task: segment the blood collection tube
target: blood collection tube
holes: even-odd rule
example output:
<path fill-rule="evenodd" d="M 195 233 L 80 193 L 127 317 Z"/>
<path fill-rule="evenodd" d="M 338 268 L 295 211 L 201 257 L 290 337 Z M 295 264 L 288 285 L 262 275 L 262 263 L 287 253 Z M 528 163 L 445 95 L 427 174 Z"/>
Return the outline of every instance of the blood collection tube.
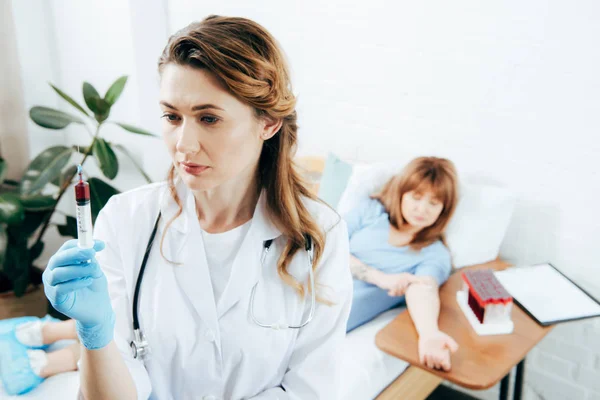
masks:
<path fill-rule="evenodd" d="M 90 193 L 89 184 L 82 179 L 82 169 L 81 165 L 77 165 L 77 171 L 79 175 L 79 181 L 75 186 L 76 209 L 77 225 L 77 231 L 78 247 L 83 248 L 92 248 L 94 244 L 93 239 L 91 211 Z"/>

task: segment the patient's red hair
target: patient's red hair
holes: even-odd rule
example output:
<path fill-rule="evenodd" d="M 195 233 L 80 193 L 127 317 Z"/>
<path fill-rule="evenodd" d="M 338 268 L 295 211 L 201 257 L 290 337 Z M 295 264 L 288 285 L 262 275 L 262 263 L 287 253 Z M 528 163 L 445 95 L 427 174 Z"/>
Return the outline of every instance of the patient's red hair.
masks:
<path fill-rule="evenodd" d="M 408 222 L 404 219 L 401 209 L 401 201 L 404 194 L 413 191 L 424 193 L 429 191 L 433 192 L 434 197 L 443 203 L 442 212 L 434 224 L 419 231 L 414 237 L 410 244 L 411 249 L 418 250 L 440 239 L 445 244 L 443 233 L 455 210 L 458 199 L 458 179 L 454 164 L 447 159 L 435 157 L 419 157 L 407 164 L 402 171 L 391 178 L 379 192 L 374 193 L 370 197 L 380 201 L 386 209 L 391 224 L 399 229 Z"/>

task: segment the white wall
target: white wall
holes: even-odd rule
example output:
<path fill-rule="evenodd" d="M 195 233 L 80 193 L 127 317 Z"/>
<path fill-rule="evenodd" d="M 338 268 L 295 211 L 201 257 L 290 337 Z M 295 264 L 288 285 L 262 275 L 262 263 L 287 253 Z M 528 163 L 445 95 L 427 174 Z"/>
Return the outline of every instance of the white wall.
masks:
<path fill-rule="evenodd" d="M 594 1 L 562 2 L 557 1 L 509 2 L 390 2 L 378 0 L 351 4 L 346 1 L 306 1 L 295 4 L 266 0 L 252 2 L 232 1 L 210 7 L 192 0 L 171 0 L 169 14 L 172 30 L 211 13 L 248 16 L 263 24 L 279 39 L 291 62 L 296 92 L 299 96 L 300 153 L 323 154 L 333 150 L 340 155 L 365 160 L 389 159 L 405 155 L 434 154 L 450 157 L 461 171 L 481 175 L 516 190 L 521 201 L 502 252 L 505 257 L 521 264 L 550 260 L 580 281 L 590 281 L 600 297 L 600 271 L 591 258 L 594 239 L 600 236 L 595 197 L 600 191 L 595 155 L 600 149 L 600 142 L 595 135 L 600 127 L 600 45 L 600 24 L 591 16 L 600 17 L 600 5 Z"/>
<path fill-rule="evenodd" d="M 115 109 L 115 117 L 157 131 L 155 62 L 168 34 L 211 13 L 251 17 L 268 28 L 281 43 L 291 62 L 295 91 L 299 96 L 300 154 L 324 154 L 331 150 L 344 157 L 368 161 L 429 154 L 453 159 L 460 171 L 511 187 L 520 199 L 501 252 L 504 259 L 521 264 L 550 261 L 600 297 L 600 276 L 593 248 L 600 233 L 597 205 L 600 186 L 595 160 L 600 144 L 597 137 L 600 126 L 600 23 L 600 3 L 592 1 L 416 2 L 350 2 L 341 0 L 289 2 L 266 0 L 209 3 L 187 0 L 77 2 L 73 1 L 13 1 L 24 80 L 26 104 L 64 105 L 44 83 L 50 79 L 80 100 L 81 82 L 87 79 L 102 92 L 121 74 L 131 75 L 126 91 Z M 594 399 L 600 398 L 597 378 L 600 374 L 599 320 L 560 325 L 529 357 L 526 377 L 527 397 Z M 35 154 L 51 142 L 76 142 L 82 132 L 71 130 L 63 137 L 30 125 L 31 153 Z M 129 144 L 136 154 L 161 152 L 158 144 L 111 129 L 109 138 Z M 123 189 L 139 184 L 135 173 L 126 165 L 115 184 Z M 483 398 L 493 398 L 494 390 L 477 394 Z"/>
<path fill-rule="evenodd" d="M 6 178 L 15 180 L 21 177 L 26 167 L 29 148 L 28 138 L 26 134 L 26 124 L 27 118 L 23 103 L 23 92 L 21 76 L 21 69 L 17 52 L 16 37 L 16 30 L 12 15 L 11 2 L 0 2 L 0 52 L 3 56 L 0 60 L 0 156 L 7 162 Z"/>
<path fill-rule="evenodd" d="M 129 75 L 125 90 L 111 112 L 110 120 L 125 122 L 142 127 L 159 134 L 158 81 L 156 62 L 167 34 L 163 3 L 159 1 L 149 5 L 137 0 L 126 1 L 110 0 L 99 2 L 82 2 L 74 0 L 32 0 L 24 1 L 12 0 L 13 13 L 17 34 L 17 47 L 22 68 L 24 98 L 26 110 L 36 105 L 53 107 L 75 114 L 79 113 L 56 94 L 47 83 L 52 83 L 64 91 L 85 107 L 82 92 L 83 81 L 90 82 L 102 96 L 111 84 L 122 75 Z M 57 131 L 42 128 L 28 120 L 31 159 L 51 145 L 90 145 L 91 138 L 83 127 L 73 124 L 66 129 Z M 137 160 L 142 163 L 146 149 L 163 148 L 159 140 L 129 133 L 114 125 L 108 124 L 101 129 L 102 138 L 125 145 Z M 120 167 L 118 176 L 111 184 L 122 191 L 146 183 L 130 160 L 117 153 Z M 52 227 L 46 236 L 46 247 L 38 262 L 42 266 L 65 239 Z M 73 193 L 65 193 L 57 209 L 74 216 Z M 102 176 L 94 161 L 90 159 L 83 168 L 92 176 Z M 63 223 L 64 217 L 55 212 L 52 222 Z M 166 169 L 161 173 L 151 175 L 156 179 L 166 175 Z M 143 84 L 138 80 L 143 77 Z M 74 160 L 82 158 L 74 156 Z"/>
<path fill-rule="evenodd" d="M 191 0 L 170 0 L 169 15 L 171 32 L 210 13 L 250 17 L 265 26 L 278 38 L 291 62 L 295 90 L 299 96 L 300 154 L 325 154 L 331 150 L 344 157 L 368 161 L 430 154 L 452 158 L 461 172 L 508 186 L 518 194 L 519 202 L 501 251 L 502 258 L 521 264 L 550 261 L 600 297 L 600 273 L 594 249 L 600 234 L 600 222 L 597 201 L 600 191 L 600 182 L 595 159 L 600 149 L 600 23 L 600 3 L 589 1 L 421 2 L 372 0 L 368 2 L 328 1 L 283 2 L 272 0 L 220 2 L 212 6 Z M 530 355 L 526 374 L 527 398 L 537 398 L 536 392 L 548 399 L 593 398 L 600 396 L 600 389 L 592 377 L 600 378 L 600 324 L 588 321 L 563 325 Z M 487 398 L 497 398 L 497 388 L 476 395 Z"/>

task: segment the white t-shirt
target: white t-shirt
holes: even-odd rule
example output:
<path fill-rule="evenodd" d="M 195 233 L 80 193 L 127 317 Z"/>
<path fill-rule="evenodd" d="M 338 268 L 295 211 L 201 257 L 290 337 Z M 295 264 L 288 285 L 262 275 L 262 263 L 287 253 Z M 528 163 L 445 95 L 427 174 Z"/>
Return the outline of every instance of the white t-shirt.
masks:
<path fill-rule="evenodd" d="M 207 262 L 209 269 L 216 304 L 218 302 L 229 280 L 233 263 L 239 249 L 250 226 L 251 220 L 244 224 L 226 232 L 218 233 L 211 233 L 201 230 L 204 244 Z"/>

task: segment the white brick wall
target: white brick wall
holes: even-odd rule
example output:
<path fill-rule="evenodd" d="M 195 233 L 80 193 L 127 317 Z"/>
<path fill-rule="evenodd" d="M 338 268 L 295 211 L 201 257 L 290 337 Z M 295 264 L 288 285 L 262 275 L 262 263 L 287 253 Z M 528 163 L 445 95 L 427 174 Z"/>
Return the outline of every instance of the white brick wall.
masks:
<path fill-rule="evenodd" d="M 534 365 L 534 369 L 538 370 L 544 370 L 548 373 L 554 375 L 561 376 L 567 378 L 572 377 L 577 366 L 577 362 L 560 358 L 560 357 L 551 353 L 546 352 L 542 352 L 537 355 L 537 359 Z"/>
<path fill-rule="evenodd" d="M 596 367 L 597 360 L 600 355 L 600 348 L 597 344 L 599 334 L 594 332 L 595 321 L 586 320 L 558 325 L 537 347 L 539 351 L 534 364 L 530 366 L 528 371 L 530 375 L 527 380 L 528 385 L 547 399 L 555 398 L 560 399 L 591 399 L 600 395 L 600 370 Z M 558 397 L 569 393 L 569 397 Z M 592 339 L 595 334 L 596 344 Z"/>
<path fill-rule="evenodd" d="M 532 391 L 534 395 L 541 399 L 550 400 L 584 399 L 585 399 L 587 390 L 567 379 L 544 372 L 530 371 L 528 375 L 529 380 L 536 383 L 531 385 Z"/>
<path fill-rule="evenodd" d="M 598 348 L 598 343 L 600 336 L 596 330 L 598 326 L 597 321 L 588 320 L 565 323 L 557 325 L 527 356 L 525 372 L 525 383 L 523 393 L 523 400 L 531 400 L 600 399 L 600 352 Z M 499 385 L 485 391 L 472 391 L 459 388 L 455 385 L 450 386 L 479 398 L 487 400 L 498 399 Z"/>

